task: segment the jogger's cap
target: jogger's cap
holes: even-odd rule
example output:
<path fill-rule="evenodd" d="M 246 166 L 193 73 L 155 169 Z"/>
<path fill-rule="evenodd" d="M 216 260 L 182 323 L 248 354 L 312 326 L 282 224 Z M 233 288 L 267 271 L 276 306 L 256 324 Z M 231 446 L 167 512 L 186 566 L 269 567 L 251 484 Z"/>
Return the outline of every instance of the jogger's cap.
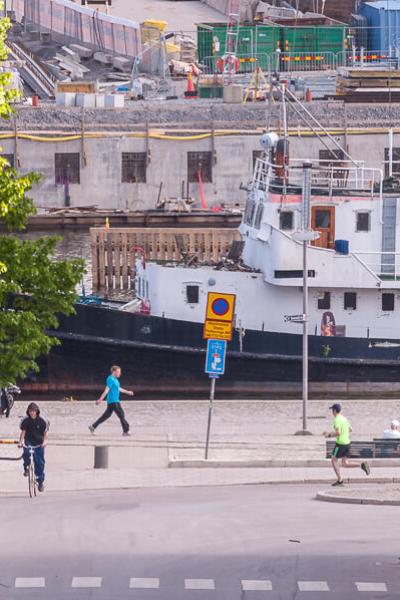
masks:
<path fill-rule="evenodd" d="M 331 409 L 329 410 L 334 410 L 336 412 L 341 412 L 341 405 L 338 403 L 336 403 L 329 407 Z"/>

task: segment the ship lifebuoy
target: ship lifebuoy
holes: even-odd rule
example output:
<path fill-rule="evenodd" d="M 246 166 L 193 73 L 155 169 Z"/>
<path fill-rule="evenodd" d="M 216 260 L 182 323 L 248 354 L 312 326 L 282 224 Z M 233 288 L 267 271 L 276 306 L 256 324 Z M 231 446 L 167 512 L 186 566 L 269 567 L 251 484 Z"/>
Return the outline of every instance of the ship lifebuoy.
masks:
<path fill-rule="evenodd" d="M 224 56 L 218 59 L 217 58 L 216 64 L 217 70 L 221 73 L 225 73 L 223 72 L 229 71 L 229 67 L 232 66 L 232 70 L 236 73 L 240 70 L 240 62 L 239 58 L 232 56 L 231 57 L 227 56 Z"/>
<path fill-rule="evenodd" d="M 150 303 L 151 302 L 147 299 L 145 299 L 141 301 L 139 312 L 144 315 L 150 315 L 151 308 Z"/>

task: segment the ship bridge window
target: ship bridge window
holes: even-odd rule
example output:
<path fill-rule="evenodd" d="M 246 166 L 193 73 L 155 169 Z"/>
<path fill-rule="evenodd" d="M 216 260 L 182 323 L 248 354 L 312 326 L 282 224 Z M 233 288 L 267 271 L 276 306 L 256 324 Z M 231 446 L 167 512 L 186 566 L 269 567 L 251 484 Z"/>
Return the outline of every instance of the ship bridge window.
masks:
<path fill-rule="evenodd" d="M 344 295 L 344 309 L 347 310 L 356 310 L 357 306 L 357 294 L 353 292 L 345 292 Z"/>
<path fill-rule="evenodd" d="M 279 228 L 282 230 L 291 230 L 293 229 L 294 217 L 294 213 L 291 211 L 282 211 L 280 212 L 279 221 Z"/>
<path fill-rule="evenodd" d="M 200 286 L 191 284 L 192 285 L 186 285 L 186 299 L 187 303 L 192 304 L 200 303 L 199 302 L 199 287 Z"/>
<path fill-rule="evenodd" d="M 392 153 L 392 172 L 393 176 L 400 174 L 400 148 L 394 146 Z M 385 148 L 385 152 L 384 154 L 385 158 L 384 162 L 385 166 L 385 177 L 389 177 L 389 148 Z"/>
<path fill-rule="evenodd" d="M 359 232 L 366 232 L 370 230 L 370 212 L 361 212 L 361 211 L 356 213 L 356 231 Z"/>
<path fill-rule="evenodd" d="M 263 208 L 263 203 L 259 203 L 257 207 L 254 224 L 254 226 L 256 229 L 260 229 L 263 212 L 264 206 Z"/>
<path fill-rule="evenodd" d="M 395 299 L 394 294 L 392 293 L 382 293 L 382 311 L 386 312 L 393 311 L 394 311 Z"/>
<path fill-rule="evenodd" d="M 330 310 L 331 306 L 331 296 L 330 292 L 324 292 L 323 296 L 319 298 L 318 299 L 318 309 L 325 310 Z"/>
<path fill-rule="evenodd" d="M 245 224 L 252 226 L 253 220 L 256 205 L 253 199 L 249 198 L 248 198 L 245 209 L 244 220 Z"/>

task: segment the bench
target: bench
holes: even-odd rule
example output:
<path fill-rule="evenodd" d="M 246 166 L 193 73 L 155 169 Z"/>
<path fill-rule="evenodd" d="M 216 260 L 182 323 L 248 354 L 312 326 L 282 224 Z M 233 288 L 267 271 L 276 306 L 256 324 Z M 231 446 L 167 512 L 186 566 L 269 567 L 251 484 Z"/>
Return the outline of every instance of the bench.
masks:
<path fill-rule="evenodd" d="M 400 439 L 385 439 L 375 438 L 371 441 L 352 441 L 351 444 L 349 458 L 357 458 L 361 459 L 372 458 L 400 458 Z M 335 444 L 335 440 L 331 439 L 326 441 L 326 458 L 330 458 Z"/>

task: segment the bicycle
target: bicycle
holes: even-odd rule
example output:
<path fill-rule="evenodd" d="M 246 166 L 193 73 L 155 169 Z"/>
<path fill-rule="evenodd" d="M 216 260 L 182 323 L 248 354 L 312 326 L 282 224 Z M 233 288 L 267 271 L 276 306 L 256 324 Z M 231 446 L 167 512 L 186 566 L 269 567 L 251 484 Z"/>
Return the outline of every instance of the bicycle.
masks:
<path fill-rule="evenodd" d="M 37 487 L 38 485 L 35 471 L 34 450 L 42 446 L 39 445 L 35 446 L 27 445 L 23 445 L 23 448 L 29 450 L 29 454 L 28 477 L 28 482 L 29 494 L 31 498 L 37 495 Z"/>

